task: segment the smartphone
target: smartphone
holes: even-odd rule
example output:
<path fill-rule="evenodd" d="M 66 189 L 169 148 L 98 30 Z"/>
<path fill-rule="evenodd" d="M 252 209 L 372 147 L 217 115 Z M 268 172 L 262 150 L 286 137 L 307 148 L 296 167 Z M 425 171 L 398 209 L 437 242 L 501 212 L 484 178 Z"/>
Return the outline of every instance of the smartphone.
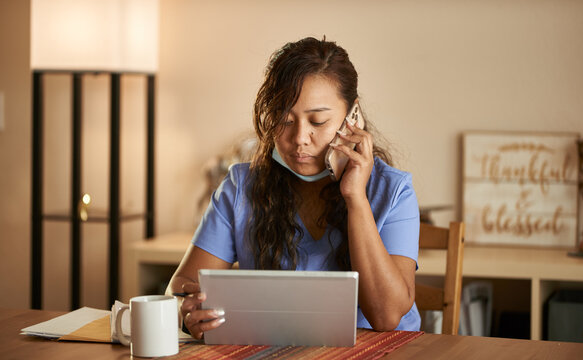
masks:
<path fill-rule="evenodd" d="M 327 152 L 325 158 L 325 162 L 331 177 L 335 181 L 339 181 L 340 178 L 347 164 L 349 159 L 345 154 L 330 147 Z M 344 133 L 349 135 L 353 133 L 348 129 L 346 122 L 349 122 L 362 130 L 365 125 L 365 120 L 362 114 L 359 103 L 355 101 L 355 103 L 344 120 L 339 130 Z M 341 145 L 339 144 L 345 145 L 354 150 L 356 144 L 343 139 L 337 134 L 334 138 L 331 143 Z"/>

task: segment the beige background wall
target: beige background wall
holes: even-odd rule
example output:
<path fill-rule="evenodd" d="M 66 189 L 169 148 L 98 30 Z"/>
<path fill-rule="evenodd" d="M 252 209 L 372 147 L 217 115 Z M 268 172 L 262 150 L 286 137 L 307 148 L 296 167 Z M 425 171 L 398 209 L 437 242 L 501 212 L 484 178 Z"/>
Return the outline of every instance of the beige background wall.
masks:
<path fill-rule="evenodd" d="M 460 217 L 460 132 L 467 130 L 583 131 L 583 1 L 479 1 L 445 0 L 436 2 L 419 0 L 399 1 L 210 1 L 165 0 L 160 2 L 160 67 L 158 80 L 157 121 L 156 225 L 159 234 L 180 230 L 192 230 L 196 222 L 196 203 L 204 185 L 201 169 L 209 157 L 229 149 L 238 137 L 251 131 L 251 109 L 269 54 L 288 41 L 294 41 L 305 36 L 326 37 L 346 48 L 359 73 L 362 102 L 369 119 L 390 142 L 399 167 L 412 173 L 421 206 L 454 204 L 454 210 L 435 214 L 439 224 Z M 0 293 L 15 293 L 16 297 L 3 297 L 0 306 L 28 306 L 30 148 L 30 80 L 28 72 L 26 1 L 0 1 L 0 90 L 6 93 L 6 129 L 0 133 L 0 278 Z M 140 231 L 128 231 L 124 246 L 139 238 Z M 129 94 L 139 93 L 139 83 L 127 85 Z M 128 178 L 140 172 L 126 164 Z M 107 130 L 96 125 L 90 129 L 96 134 Z M 7 22 L 17 9 L 19 21 Z M 102 91 L 97 79 L 94 91 Z M 128 207 L 140 201 L 128 199 Z"/>
<path fill-rule="evenodd" d="M 167 192 L 161 202 L 183 202 L 182 207 L 158 216 L 161 231 L 187 227 L 193 219 L 176 214 L 190 214 L 192 204 L 188 196 L 197 193 L 199 168 L 209 156 L 229 146 L 238 135 L 252 129 L 250 119 L 253 100 L 269 55 L 287 41 L 294 41 L 304 36 L 327 37 L 346 48 L 360 75 L 360 91 L 364 108 L 369 118 L 392 144 L 399 166 L 413 173 L 415 186 L 421 206 L 455 204 L 455 211 L 435 214 L 440 223 L 460 216 L 460 133 L 466 130 L 485 129 L 490 130 L 583 131 L 583 23 L 583 2 L 576 1 L 415 1 L 301 1 L 287 2 L 257 1 L 181 1 L 161 2 L 160 125 L 181 131 L 180 138 L 171 133 L 161 134 L 160 157 L 172 159 L 158 174 L 161 183 L 175 183 L 177 191 Z M 180 174 L 170 171 L 173 167 L 184 169 Z"/>
<path fill-rule="evenodd" d="M 31 120 L 30 101 L 31 83 L 29 69 L 29 8 L 28 1 L 10 0 L 12 1 L 0 1 L 0 90 L 4 95 L 5 108 L 4 113 L 5 121 L 4 130 L 0 132 L 0 295 L 0 306 L 4 307 L 25 308 L 29 306 L 29 267 L 30 237 L 30 156 Z"/>

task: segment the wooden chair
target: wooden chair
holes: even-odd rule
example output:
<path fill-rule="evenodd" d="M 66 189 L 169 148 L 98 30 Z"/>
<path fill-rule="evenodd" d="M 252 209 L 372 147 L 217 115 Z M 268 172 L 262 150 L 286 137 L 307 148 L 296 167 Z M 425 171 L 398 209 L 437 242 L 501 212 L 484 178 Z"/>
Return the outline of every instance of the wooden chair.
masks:
<path fill-rule="evenodd" d="M 437 249 L 446 251 L 446 267 L 443 288 L 435 287 L 423 284 L 416 281 L 416 303 L 419 310 L 439 310 L 443 311 L 442 329 L 443 334 L 457 335 L 459 326 L 460 307 L 461 303 L 462 277 L 463 248 L 464 236 L 464 222 L 451 222 L 449 228 L 438 227 L 421 222 L 420 230 L 419 245 L 419 249 Z"/>

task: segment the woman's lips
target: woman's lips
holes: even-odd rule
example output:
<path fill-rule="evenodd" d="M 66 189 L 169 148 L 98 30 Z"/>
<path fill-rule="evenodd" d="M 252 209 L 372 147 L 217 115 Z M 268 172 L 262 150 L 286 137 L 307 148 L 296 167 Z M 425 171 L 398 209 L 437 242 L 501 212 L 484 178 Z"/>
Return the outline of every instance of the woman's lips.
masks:
<path fill-rule="evenodd" d="M 293 154 L 292 157 L 296 162 L 304 163 L 305 162 L 309 162 L 313 161 L 314 156 L 304 153 L 295 153 L 297 154 Z"/>

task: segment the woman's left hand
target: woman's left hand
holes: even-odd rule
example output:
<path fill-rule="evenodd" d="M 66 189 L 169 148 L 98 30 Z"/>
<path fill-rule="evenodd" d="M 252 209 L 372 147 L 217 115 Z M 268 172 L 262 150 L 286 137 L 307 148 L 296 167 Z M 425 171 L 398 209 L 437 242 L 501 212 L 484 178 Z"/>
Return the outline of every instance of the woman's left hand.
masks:
<path fill-rule="evenodd" d="M 340 190 L 346 202 L 353 200 L 366 199 L 366 186 L 371 174 L 374 162 L 373 147 L 373 142 L 372 135 L 366 131 L 355 126 L 347 122 L 348 129 L 353 133 L 350 135 L 346 135 L 339 133 L 342 138 L 356 144 L 354 151 L 350 147 L 343 145 L 334 146 L 335 151 L 339 151 L 347 155 L 349 159 L 340 183 Z"/>

